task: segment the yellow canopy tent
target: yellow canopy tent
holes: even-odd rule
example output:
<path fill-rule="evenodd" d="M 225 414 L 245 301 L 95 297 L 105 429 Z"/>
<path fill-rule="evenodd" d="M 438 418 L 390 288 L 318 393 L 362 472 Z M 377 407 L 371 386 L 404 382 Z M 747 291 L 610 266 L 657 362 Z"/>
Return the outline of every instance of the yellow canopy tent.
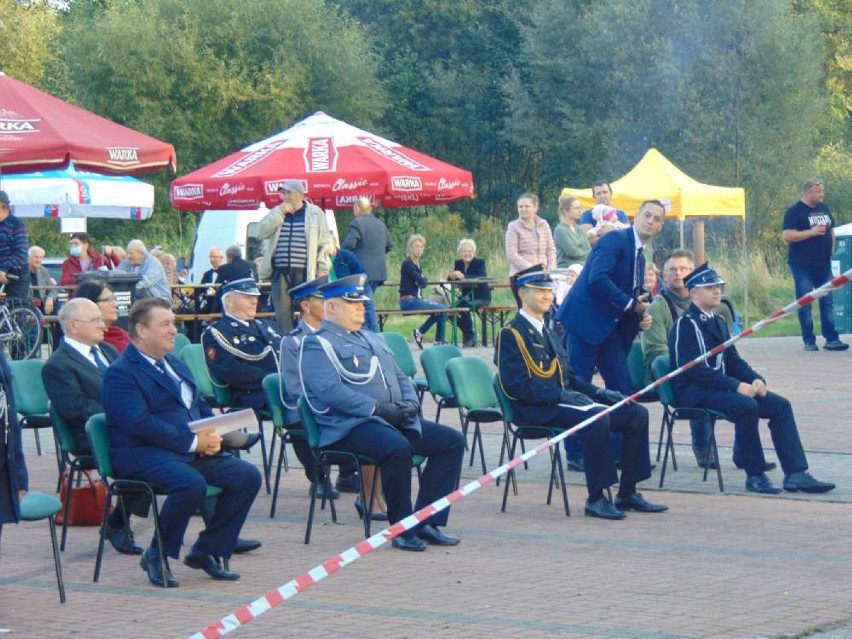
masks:
<path fill-rule="evenodd" d="M 667 214 L 680 220 L 680 245 L 684 247 L 683 224 L 686 217 L 739 216 L 745 224 L 745 192 L 743 188 L 717 186 L 700 183 L 683 172 L 656 149 L 650 148 L 632 170 L 611 184 L 613 193 L 611 205 L 633 216 L 643 201 L 657 198 L 666 206 Z M 693 245 L 697 263 L 704 262 L 704 220 L 697 219 L 693 227 Z M 561 197 L 574 196 L 579 199 L 583 208 L 588 209 L 595 205 L 591 189 L 577 189 L 566 187 L 561 191 Z M 745 262 L 745 233 L 743 233 L 744 255 Z"/>

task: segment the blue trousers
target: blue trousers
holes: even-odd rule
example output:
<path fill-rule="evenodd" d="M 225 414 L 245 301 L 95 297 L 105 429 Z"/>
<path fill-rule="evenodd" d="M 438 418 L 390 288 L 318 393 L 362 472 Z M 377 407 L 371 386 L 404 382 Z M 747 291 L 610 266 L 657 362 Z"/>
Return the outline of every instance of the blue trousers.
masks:
<path fill-rule="evenodd" d="M 807 470 L 808 464 L 801 442 L 790 402 L 780 395 L 770 392 L 766 396 L 751 398 L 733 391 L 713 391 L 697 405 L 702 408 L 713 409 L 725 415 L 727 419 L 734 422 L 736 447 L 744 469 L 749 476 L 763 474 L 766 463 L 758 431 L 759 418 L 768 418 L 768 424 L 776 454 L 785 475 Z"/>
<path fill-rule="evenodd" d="M 796 296 L 798 298 L 810 292 L 830 280 L 832 276 L 830 263 L 822 267 L 796 266 L 790 265 L 793 276 Z M 835 341 L 839 339 L 834 323 L 834 312 L 833 293 L 819 299 L 820 319 L 823 335 L 826 341 Z M 803 340 L 804 344 L 815 344 L 815 338 L 811 304 L 797 310 Z"/>
<path fill-rule="evenodd" d="M 186 529 L 191 517 L 197 509 L 203 508 L 207 484 L 221 487 L 224 491 L 218 498 L 212 518 L 201 533 L 195 545 L 202 552 L 226 558 L 230 557 L 235 543 L 261 485 L 261 473 L 249 462 L 227 455 L 198 457 L 188 463 L 165 456 L 155 459 L 142 472 L 127 478 L 143 480 L 164 488 L 167 492 L 167 496 L 160 509 L 159 522 L 163 545 L 162 551 L 169 557 L 178 558 Z M 156 547 L 156 539 L 152 539 L 152 547 Z"/>
<path fill-rule="evenodd" d="M 447 307 L 441 304 L 415 297 L 404 298 L 399 301 L 400 309 L 404 311 L 419 310 L 437 310 L 446 309 Z M 445 342 L 445 328 L 447 315 L 442 313 L 440 314 L 431 314 L 426 320 L 418 329 L 421 334 L 425 334 L 434 324 L 437 324 L 435 337 L 435 341 L 440 342 Z"/>
<path fill-rule="evenodd" d="M 389 522 L 393 524 L 456 489 L 459 480 L 465 444 L 461 433 L 449 427 L 421 419 L 422 434 L 418 438 L 416 431 L 408 430 L 401 432 L 377 418 L 357 426 L 342 439 L 333 444 L 328 448 L 366 455 L 375 460 L 380 469 Z M 415 453 L 427 458 L 416 503 L 412 509 L 411 492 L 412 458 Z M 443 527 L 448 522 L 449 508 L 431 516 L 425 523 Z M 405 536 L 413 536 L 416 529 L 407 532 Z"/>

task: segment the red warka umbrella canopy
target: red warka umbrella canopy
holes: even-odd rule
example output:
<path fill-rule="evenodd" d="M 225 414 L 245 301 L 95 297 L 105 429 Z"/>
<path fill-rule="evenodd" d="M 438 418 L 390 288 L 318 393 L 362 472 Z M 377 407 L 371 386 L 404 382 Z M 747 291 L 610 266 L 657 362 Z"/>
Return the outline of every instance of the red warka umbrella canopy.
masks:
<path fill-rule="evenodd" d="M 176 154 L 173 146 L 69 104 L 0 72 L 0 170 L 4 173 L 21 173 L 62 168 L 72 162 L 77 169 L 100 173 L 137 174 L 169 168 L 176 170 Z"/>
<path fill-rule="evenodd" d="M 355 127 L 318 111 L 276 135 L 248 146 L 240 151 L 173 181 L 171 185 L 171 201 L 176 208 L 183 211 L 214 209 L 256 209 L 263 203 L 270 208 L 280 203 L 278 189 L 286 179 L 294 179 L 302 182 L 311 201 L 324 208 L 339 209 L 351 207 L 357 197 L 366 196 L 385 207 L 402 207 L 446 203 L 473 197 L 473 181 L 471 173 Z"/>

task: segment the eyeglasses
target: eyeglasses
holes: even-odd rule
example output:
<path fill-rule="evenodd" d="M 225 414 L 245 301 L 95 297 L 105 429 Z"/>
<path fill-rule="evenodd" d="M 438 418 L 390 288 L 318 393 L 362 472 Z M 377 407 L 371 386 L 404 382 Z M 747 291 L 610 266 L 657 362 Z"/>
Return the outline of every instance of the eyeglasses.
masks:
<path fill-rule="evenodd" d="M 116 301 L 114 296 L 110 295 L 110 296 L 98 299 L 96 303 L 115 303 L 115 300 Z"/>
<path fill-rule="evenodd" d="M 105 324 L 105 319 L 102 317 L 96 317 L 98 318 L 84 319 L 77 319 L 72 320 L 79 323 L 96 324 Z"/>

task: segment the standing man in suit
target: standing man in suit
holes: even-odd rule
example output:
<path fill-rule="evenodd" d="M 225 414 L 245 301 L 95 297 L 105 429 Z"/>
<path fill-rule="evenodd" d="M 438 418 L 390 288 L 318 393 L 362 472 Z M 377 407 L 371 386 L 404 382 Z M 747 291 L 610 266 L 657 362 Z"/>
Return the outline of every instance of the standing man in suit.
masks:
<path fill-rule="evenodd" d="M 42 369 L 42 376 L 47 394 L 53 407 L 60 415 L 71 430 L 74 438 L 76 455 L 91 455 L 92 453 L 85 431 L 85 423 L 92 415 L 104 412 L 101 398 L 104 374 L 108 366 L 119 357 L 118 351 L 104 341 L 105 324 L 101 311 L 95 303 L 84 297 L 76 297 L 65 304 L 59 313 L 59 321 L 64 334 L 62 340 Z M 106 536 L 115 550 L 123 554 L 141 554 L 144 550 L 135 544 L 135 538 L 129 524 L 125 525 L 125 516 L 119 504 L 107 519 Z M 126 502 L 136 515 L 145 516 L 148 508 L 147 500 L 138 501 L 127 498 Z"/>
<path fill-rule="evenodd" d="M 672 379 L 678 406 L 711 409 L 722 413 L 726 419 L 734 422 L 736 447 L 746 474 L 746 489 L 751 492 L 773 494 L 781 492 L 766 476 L 766 462 L 758 430 L 759 418 L 768 418 L 773 444 L 784 474 L 783 489 L 790 492 L 823 493 L 835 489 L 835 484 L 817 480 L 808 473 L 808 463 L 800 438 L 790 402 L 785 398 L 768 390 L 766 380 L 755 371 L 739 355 L 735 346 L 730 346 Z M 707 353 L 729 339 L 726 322 L 712 310 L 719 306 L 725 282 L 709 264 L 705 263 L 683 278 L 692 303 L 677 320 L 669 334 L 669 356 L 673 370 Z"/>
<path fill-rule="evenodd" d="M 427 457 L 415 509 L 420 509 L 454 490 L 459 480 L 465 442 L 459 431 L 420 418 L 416 392 L 410 380 L 397 366 L 390 351 L 378 335 L 370 331 L 363 331 L 366 274 L 359 274 L 328 283 L 319 288 L 324 297 L 325 318 L 319 330 L 304 337 L 301 349 L 300 372 L 304 393 L 314 413 L 320 433 L 319 445 L 371 457 L 379 467 L 388 509 L 388 521 L 393 524 L 412 514 L 411 491 L 412 458 L 416 453 Z M 408 551 L 424 551 L 427 545 L 452 546 L 459 544 L 459 539 L 444 534 L 438 527 L 446 525 L 450 510 L 445 509 L 393 540 L 393 547 Z"/>
<path fill-rule="evenodd" d="M 170 355 L 176 333 L 174 315 L 168 302 L 155 298 L 141 300 L 131 307 L 129 315 L 130 345 L 106 372 L 103 388 L 103 401 L 114 469 L 118 477 L 147 481 L 166 488 L 167 497 L 160 510 L 159 521 L 163 547 L 159 547 L 155 536 L 139 563 L 153 585 L 178 587 L 166 560 L 165 575 L 160 564 L 161 553 L 166 557 L 178 558 L 186 528 L 193 513 L 204 505 L 207 483 L 223 489 L 212 516 L 183 561 L 188 567 L 203 570 L 216 580 L 237 580 L 239 575 L 224 568 L 220 560 L 230 558 L 241 529 L 261 485 L 261 474 L 254 466 L 221 450 L 221 437 L 211 428 L 192 433 L 189 422 L 214 414 L 200 397 L 190 372 L 180 360 Z"/>
<path fill-rule="evenodd" d="M 370 200 L 366 197 L 359 197 L 352 208 L 354 216 L 349 226 L 341 248 L 352 251 L 367 270 L 368 278 L 368 283 L 373 294 L 387 280 L 386 254 L 392 250 L 394 243 L 385 224 L 373 215 Z"/>
<path fill-rule="evenodd" d="M 216 313 L 221 312 L 221 306 L 218 297 L 216 288 L 208 288 L 206 289 L 198 289 L 196 296 L 196 301 L 199 312 L 206 313 Z M 222 264 L 224 257 L 220 247 L 214 246 L 209 251 L 209 260 L 212 267 L 203 273 L 201 280 L 201 284 L 212 284 L 219 283 L 219 270 Z"/>
<path fill-rule="evenodd" d="M 623 395 L 616 391 L 598 388 L 573 372 L 557 336 L 547 327 L 544 316 L 553 302 L 553 281 L 546 271 L 539 264 L 518 273 L 516 281 L 522 304 L 520 311 L 508 326 L 499 333 L 495 354 L 500 384 L 513 406 L 518 423 L 568 429 L 623 399 Z M 607 519 L 624 519 L 626 510 L 653 513 L 666 511 L 668 507 L 649 503 L 636 489 L 636 485 L 651 476 L 648 439 L 648 410 L 638 404 L 629 403 L 584 428 L 575 438 L 583 441 L 588 498 L 585 507 L 585 515 Z M 623 469 L 617 497 L 614 506 L 604 495 L 604 490 L 619 481 L 614 461 L 609 449 L 608 436 L 610 430 L 623 434 L 621 454 Z"/>

